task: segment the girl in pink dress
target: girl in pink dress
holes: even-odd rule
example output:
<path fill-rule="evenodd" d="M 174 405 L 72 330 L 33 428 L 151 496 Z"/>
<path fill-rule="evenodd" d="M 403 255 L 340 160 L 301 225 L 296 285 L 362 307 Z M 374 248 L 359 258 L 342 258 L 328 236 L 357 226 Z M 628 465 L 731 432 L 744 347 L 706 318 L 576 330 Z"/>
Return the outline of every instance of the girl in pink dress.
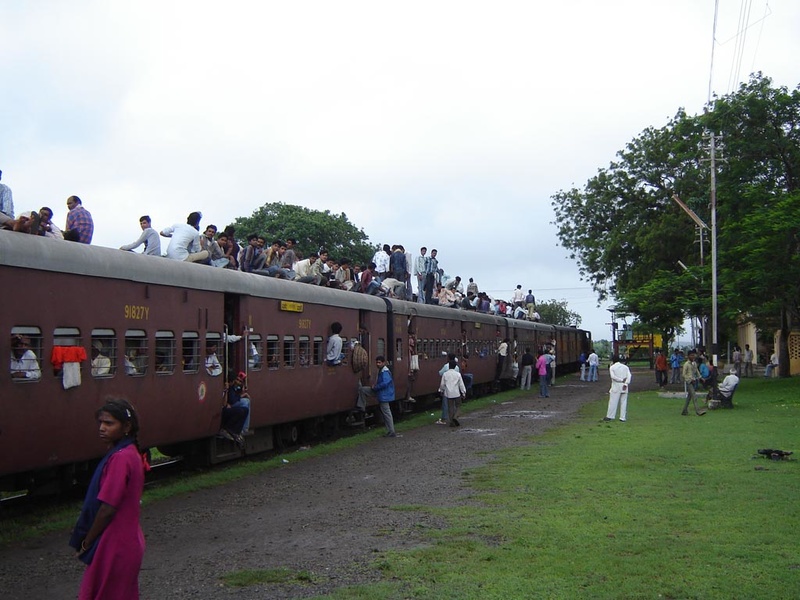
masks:
<path fill-rule="evenodd" d="M 110 400 L 96 413 L 100 438 L 111 447 L 96 469 L 85 498 L 83 508 L 69 543 L 77 551 L 77 557 L 88 565 L 80 587 L 79 600 L 135 600 L 139 598 L 138 578 L 145 547 L 143 534 L 139 522 L 141 497 L 143 490 L 145 471 L 149 468 L 139 451 L 137 437 L 139 428 L 138 417 L 132 405 L 125 400 Z"/>

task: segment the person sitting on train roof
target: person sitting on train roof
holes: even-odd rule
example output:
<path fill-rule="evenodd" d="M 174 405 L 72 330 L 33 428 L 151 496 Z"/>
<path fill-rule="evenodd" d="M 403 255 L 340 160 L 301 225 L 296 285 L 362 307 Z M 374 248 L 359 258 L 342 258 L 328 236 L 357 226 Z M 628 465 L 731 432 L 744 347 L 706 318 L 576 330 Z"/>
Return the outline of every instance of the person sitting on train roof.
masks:
<path fill-rule="evenodd" d="M 350 259 L 346 258 L 342 258 L 340 261 L 339 267 L 336 271 L 335 276 L 335 281 L 339 289 L 349 291 L 353 288 L 354 283 L 350 266 Z"/>
<path fill-rule="evenodd" d="M 442 284 L 437 284 L 437 291 L 438 305 L 445 307 L 453 307 L 456 303 L 456 298 L 453 290 L 441 285 Z"/>
<path fill-rule="evenodd" d="M 205 260 L 210 256 L 207 250 L 201 250 L 199 236 L 199 225 L 203 215 L 199 212 L 193 212 L 188 215 L 186 224 L 176 224 L 161 231 L 161 235 L 171 239 L 167 249 L 166 257 L 174 260 L 178 260 L 188 262 L 201 262 Z"/>
<path fill-rule="evenodd" d="M 312 268 L 319 258 L 318 253 L 311 253 L 309 258 L 298 261 L 295 265 L 295 276 L 294 281 L 302 283 L 310 283 L 317 284 L 319 283 L 318 274 L 312 271 Z"/>
<path fill-rule="evenodd" d="M 223 253 L 223 255 L 228 261 L 224 268 L 238 270 L 236 261 L 233 250 L 234 246 L 228 234 L 224 232 L 218 234 L 217 239 L 217 243 Z"/>
<path fill-rule="evenodd" d="M 521 319 L 523 320 L 527 318 L 528 313 L 526 308 L 522 306 L 516 306 L 513 311 L 513 317 L 516 319 Z"/>
<path fill-rule="evenodd" d="M 380 284 L 381 291 L 387 296 L 392 298 L 405 299 L 405 294 L 406 290 L 405 283 L 393 277 L 386 277 Z"/>
<path fill-rule="evenodd" d="M 252 233 L 247 236 L 247 244 L 240 253 L 240 258 L 239 262 L 241 271 L 250 273 L 259 270 L 263 268 L 266 260 L 266 255 L 260 251 L 259 242 L 259 235 Z"/>
<path fill-rule="evenodd" d="M 341 364 L 344 358 L 344 355 L 342 351 L 343 341 L 340 335 L 342 328 L 341 322 L 332 322 L 331 327 L 332 335 L 328 338 L 326 350 L 326 364 L 329 366 L 337 366 Z"/>
<path fill-rule="evenodd" d="M 39 211 L 39 223 L 40 235 L 49 238 L 59 240 L 63 240 L 64 238 L 62 231 L 52 222 L 53 212 L 51 208 L 44 206 Z"/>
<path fill-rule="evenodd" d="M 360 285 L 356 289 L 362 293 L 370 295 L 377 295 L 380 290 L 380 283 L 376 281 L 375 272 L 376 266 L 374 262 L 370 262 L 367 267 L 367 269 L 362 272 L 360 278 Z"/>
<path fill-rule="evenodd" d="M 205 367 L 209 376 L 216 377 L 222 374 L 222 367 L 216 354 L 217 350 L 217 344 L 209 342 L 206 347 Z"/>
<path fill-rule="evenodd" d="M 285 279 L 289 279 L 288 271 L 280 266 L 282 241 L 275 239 L 265 253 L 264 267 L 257 271 L 252 271 L 256 274 Z"/>
<path fill-rule="evenodd" d="M 157 232 L 151 227 L 151 219 L 147 214 L 140 217 L 139 222 L 142 232 L 138 239 L 132 243 L 121 246 L 119 250 L 132 251 L 144 243 L 143 255 L 157 256 L 161 257 L 161 247 L 160 238 Z"/>
<path fill-rule="evenodd" d="M 243 441 L 242 435 L 248 433 L 250 418 L 250 397 L 244 386 L 246 379 L 246 373 L 240 371 L 232 380 L 225 392 L 226 399 L 222 409 L 220 436 L 235 440 L 241 447 Z"/>
<path fill-rule="evenodd" d="M 66 202 L 69 212 L 67 216 L 66 226 L 64 234 L 64 238 L 68 240 L 86 244 L 91 244 L 94 227 L 92 216 L 82 205 L 82 200 L 78 197 L 73 195 L 68 198 Z M 78 236 L 76 240 L 74 236 Z"/>
<path fill-rule="evenodd" d="M 102 342 L 96 341 L 92 343 L 91 354 L 91 372 L 93 377 L 100 377 L 109 375 L 111 370 L 112 364 L 110 358 L 102 353 L 103 349 Z"/>
<path fill-rule="evenodd" d="M 199 238 L 200 242 L 201 250 L 208 251 L 209 255 L 208 259 L 204 263 L 217 268 L 226 268 L 230 263 L 229 259 L 225 254 L 225 252 L 215 239 L 217 232 L 217 225 L 209 224 Z"/>
<path fill-rule="evenodd" d="M 239 245 L 235 238 L 235 229 L 233 225 L 227 225 L 223 232 L 227 237 L 230 248 L 226 250 L 226 256 L 232 257 L 233 270 L 239 270 L 239 264 L 238 260 L 240 249 Z"/>
<path fill-rule="evenodd" d="M 315 276 L 315 281 L 317 285 L 323 286 L 327 285 L 328 277 L 326 270 L 330 270 L 327 265 L 329 258 L 329 254 L 327 249 L 321 248 L 319 251 L 319 258 L 310 268 L 311 275 Z"/>
<path fill-rule="evenodd" d="M 463 288 L 462 281 L 460 276 L 457 276 L 453 279 L 446 282 L 445 287 L 450 290 L 463 294 Z"/>
<path fill-rule="evenodd" d="M 28 339 L 20 335 L 13 335 L 11 341 L 11 351 L 10 370 L 12 379 L 18 379 L 39 380 L 41 376 L 41 370 L 36 355 L 30 348 Z"/>
<path fill-rule="evenodd" d="M 286 248 L 281 257 L 281 261 L 280 266 L 290 272 L 288 274 L 290 279 L 294 279 L 295 264 L 299 261 L 294 249 L 298 241 L 294 238 L 287 238 L 285 245 Z"/>

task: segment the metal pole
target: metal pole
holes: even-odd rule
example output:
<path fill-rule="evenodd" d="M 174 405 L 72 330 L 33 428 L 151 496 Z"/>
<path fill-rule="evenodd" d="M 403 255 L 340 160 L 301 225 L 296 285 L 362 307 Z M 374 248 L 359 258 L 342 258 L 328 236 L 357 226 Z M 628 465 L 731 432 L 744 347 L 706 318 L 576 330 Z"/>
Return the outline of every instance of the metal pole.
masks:
<path fill-rule="evenodd" d="M 710 154 L 711 176 L 711 189 L 710 193 L 711 201 L 711 230 L 712 274 L 712 346 L 711 351 L 712 355 L 713 365 L 718 367 L 718 309 L 717 286 L 717 241 L 716 218 L 716 175 L 715 152 L 715 136 L 713 130 L 710 134 Z"/>

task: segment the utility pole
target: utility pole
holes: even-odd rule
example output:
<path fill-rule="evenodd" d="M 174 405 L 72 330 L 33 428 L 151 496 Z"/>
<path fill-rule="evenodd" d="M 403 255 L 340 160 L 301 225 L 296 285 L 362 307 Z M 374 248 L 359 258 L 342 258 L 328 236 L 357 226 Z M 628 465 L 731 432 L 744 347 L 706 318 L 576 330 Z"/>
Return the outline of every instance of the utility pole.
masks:
<path fill-rule="evenodd" d="M 712 272 L 712 345 L 711 350 L 713 365 L 718 367 L 718 318 L 717 277 L 717 240 L 716 217 L 716 148 L 714 131 L 710 132 L 710 152 L 711 186 L 710 192 L 711 232 Z"/>

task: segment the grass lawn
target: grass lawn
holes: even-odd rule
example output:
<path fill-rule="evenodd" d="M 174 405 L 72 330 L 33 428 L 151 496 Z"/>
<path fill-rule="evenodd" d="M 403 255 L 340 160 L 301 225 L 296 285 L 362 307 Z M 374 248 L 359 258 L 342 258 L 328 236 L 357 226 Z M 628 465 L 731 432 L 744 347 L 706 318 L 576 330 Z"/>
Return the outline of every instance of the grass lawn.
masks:
<path fill-rule="evenodd" d="M 736 409 L 711 411 L 704 417 L 679 415 L 683 400 L 661 398 L 654 392 L 635 394 L 629 400 L 628 422 L 601 423 L 606 403 L 588 405 L 579 420 L 535 440 L 528 446 L 511 449 L 490 465 L 464 475 L 475 492 L 473 505 L 444 511 L 433 507 L 417 507 L 449 516 L 450 528 L 433 533 L 428 548 L 382 555 L 378 562 L 385 580 L 374 585 L 342 589 L 330 598 L 378 598 L 485 599 L 570 598 L 765 599 L 800 598 L 800 464 L 797 460 L 771 461 L 756 454 L 761 447 L 800 451 L 800 380 L 768 380 L 744 379 L 735 394 Z"/>

